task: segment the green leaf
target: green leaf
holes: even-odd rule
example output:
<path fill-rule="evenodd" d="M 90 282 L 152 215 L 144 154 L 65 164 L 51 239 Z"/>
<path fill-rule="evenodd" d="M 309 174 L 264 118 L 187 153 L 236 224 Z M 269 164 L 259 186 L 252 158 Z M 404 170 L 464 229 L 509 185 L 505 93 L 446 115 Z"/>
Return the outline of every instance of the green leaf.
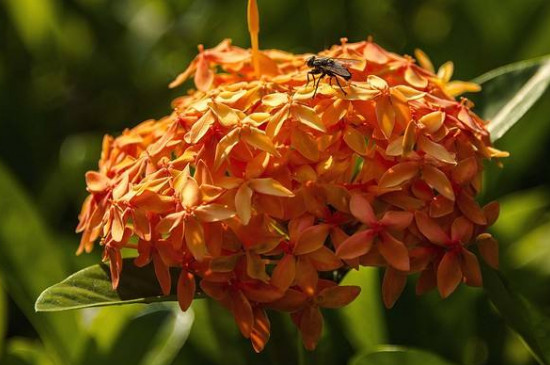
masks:
<path fill-rule="evenodd" d="M 75 273 L 59 283 L 48 288 L 38 298 L 35 305 L 36 311 L 45 312 L 114 305 L 134 303 L 149 303 L 176 300 L 176 295 L 164 296 L 156 278 L 152 264 L 142 268 L 134 266 L 132 258 L 125 258 L 123 262 L 123 268 L 117 290 L 113 290 L 112 286 L 109 266 L 103 263 L 91 266 Z M 173 286 L 172 291 L 174 294 L 177 281 L 177 273 L 175 269 L 171 270 Z"/>
<path fill-rule="evenodd" d="M 141 361 L 141 365 L 168 365 L 172 364 L 178 353 L 187 341 L 194 321 L 195 315 L 192 308 L 183 313 L 178 304 L 174 303 L 163 303 L 162 305 L 171 310 L 168 320 L 163 323 L 159 333 L 151 344 L 148 351 Z"/>
<path fill-rule="evenodd" d="M 30 340 L 22 338 L 13 338 L 7 343 L 5 356 L 2 359 L 2 365 L 54 365 L 52 359 L 48 356 L 48 352 L 40 342 L 35 340 Z"/>
<path fill-rule="evenodd" d="M 194 315 L 192 311 L 182 312 L 177 303 L 173 302 L 166 302 L 147 305 L 135 304 L 97 308 L 87 308 L 80 311 L 86 319 L 85 330 L 90 337 L 86 350 L 75 364 L 84 365 L 93 365 L 101 363 L 115 364 L 160 365 L 167 365 L 172 364 L 175 357 L 185 343 L 190 330 Z"/>
<path fill-rule="evenodd" d="M 61 249 L 54 241 L 27 195 L 21 188 L 4 166 L 0 164 L 0 206 L 2 210 L 0 221 L 0 275 L 3 279 L 7 291 L 35 328 L 47 348 L 59 363 L 70 363 L 80 349 L 82 337 L 78 328 L 77 319 L 75 313 L 36 314 L 33 307 L 36 298 L 42 290 L 51 283 L 62 279 L 68 274 L 66 257 Z"/>
<path fill-rule="evenodd" d="M 143 312 L 144 306 L 137 304 L 132 305 L 95 308 L 91 308 L 82 310 L 83 317 L 86 318 L 86 323 L 85 330 L 89 338 L 92 339 L 94 345 L 99 353 L 107 353 L 113 350 L 113 346 L 129 322 L 138 316 Z"/>
<path fill-rule="evenodd" d="M 498 68 L 472 80 L 481 85 L 483 89 L 477 104 L 477 109 L 483 118 L 489 120 L 488 129 L 491 134 L 492 141 L 499 139 L 523 116 L 544 93 L 550 83 L 550 55 L 541 58 L 519 62 Z"/>
<path fill-rule="evenodd" d="M 500 213 L 499 218 L 495 224 L 491 228 L 499 239 L 505 242 L 516 242 L 520 240 L 524 241 L 523 237 L 530 231 L 540 223 L 544 213 L 550 205 L 550 194 L 544 186 L 539 187 L 523 191 L 515 192 L 499 199 L 500 207 Z M 517 246 L 520 244 L 515 244 L 512 246 Z"/>
<path fill-rule="evenodd" d="M 349 340 L 356 350 L 362 352 L 371 350 L 376 346 L 386 342 L 387 336 L 383 310 L 380 293 L 380 279 L 376 268 L 361 267 L 360 270 L 352 270 L 347 273 L 341 284 L 342 285 L 358 285 L 361 289 L 361 293 L 353 302 L 339 310 L 345 330 L 344 334 Z"/>
<path fill-rule="evenodd" d="M 490 268 L 486 265 L 482 264 L 484 287 L 489 297 L 496 308 L 508 325 L 518 333 L 539 363 L 546 365 L 550 364 L 550 349 L 548 345 L 550 342 L 550 319 L 545 317 L 530 303 L 526 299 L 514 292 L 514 291 L 501 273 Z"/>
<path fill-rule="evenodd" d="M 216 332 L 212 324 L 213 318 L 211 318 L 210 303 L 206 301 L 193 301 L 191 308 L 195 317 L 192 329 L 189 337 L 188 342 L 196 347 L 197 355 L 193 356 L 195 357 L 199 356 L 208 360 L 208 363 L 213 364 L 223 364 L 224 354 L 218 340 Z M 225 313 L 220 313 L 222 317 L 226 317 Z M 231 349 L 231 353 L 233 353 L 234 349 Z"/>
<path fill-rule="evenodd" d="M 8 318 L 7 316 L 6 297 L 3 285 L 0 277 L 0 359 L 3 351 Z"/>
<path fill-rule="evenodd" d="M 376 351 L 363 354 L 357 356 L 350 361 L 350 365 L 433 365 L 451 365 L 451 363 L 432 353 L 415 349 L 390 346 L 385 346 L 380 348 Z"/>
<path fill-rule="evenodd" d="M 510 262 L 510 266 L 515 269 L 522 268 L 528 268 L 533 274 L 536 272 L 546 276 L 550 275 L 550 245 L 548 239 L 550 232 L 550 222 L 546 222 L 540 226 L 526 233 L 517 241 L 512 245 L 507 248 L 506 253 L 507 260 Z"/>

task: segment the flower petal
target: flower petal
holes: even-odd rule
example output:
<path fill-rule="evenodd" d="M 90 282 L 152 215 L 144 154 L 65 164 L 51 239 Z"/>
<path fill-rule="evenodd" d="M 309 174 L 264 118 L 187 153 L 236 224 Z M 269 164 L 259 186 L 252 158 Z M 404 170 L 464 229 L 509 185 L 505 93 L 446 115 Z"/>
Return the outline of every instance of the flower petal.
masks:
<path fill-rule="evenodd" d="M 309 296 L 313 296 L 316 290 L 318 281 L 319 280 L 318 273 L 308 259 L 301 257 L 297 260 L 296 267 L 295 283 Z"/>
<path fill-rule="evenodd" d="M 415 71 L 412 66 L 408 66 L 410 67 L 407 67 L 404 74 L 404 78 L 407 83 L 416 88 L 423 89 L 427 87 L 428 85 L 428 80 Z"/>
<path fill-rule="evenodd" d="M 454 66 L 453 62 L 449 61 L 448 61 L 439 67 L 437 75 L 442 81 L 446 83 L 450 81 L 452 76 L 454 72 Z"/>
<path fill-rule="evenodd" d="M 396 270 L 391 267 L 387 267 L 385 271 L 382 286 L 382 295 L 384 304 L 387 309 L 392 308 L 399 297 L 405 288 L 407 276 L 406 274 Z"/>
<path fill-rule="evenodd" d="M 257 307 L 255 307 L 253 311 L 254 317 L 254 322 L 250 337 L 251 342 L 256 353 L 260 353 L 264 348 L 270 337 L 270 322 L 268 317 L 264 309 Z"/>
<path fill-rule="evenodd" d="M 415 213 L 415 220 L 418 228 L 423 235 L 431 242 L 440 245 L 442 245 L 449 241 L 449 237 L 447 235 L 439 225 L 424 212 L 419 211 Z"/>
<path fill-rule="evenodd" d="M 160 195 L 156 193 L 149 190 L 145 190 L 139 195 L 134 196 L 130 201 L 134 206 L 137 206 L 141 209 L 154 213 L 164 213 L 170 211 L 174 208 L 175 204 L 173 197 L 169 196 Z"/>
<path fill-rule="evenodd" d="M 204 53 L 201 53 L 198 58 L 197 67 L 194 79 L 195 84 L 198 90 L 204 91 L 208 91 L 211 87 L 213 83 L 214 79 L 214 72 L 210 69 L 205 57 L 204 58 Z"/>
<path fill-rule="evenodd" d="M 448 82 L 445 86 L 445 91 L 451 96 L 455 97 L 464 93 L 469 92 L 477 92 L 481 91 L 481 86 L 473 82 L 468 82 L 456 80 Z"/>
<path fill-rule="evenodd" d="M 252 309 L 250 303 L 244 294 L 240 290 L 231 291 L 230 297 L 231 299 L 231 309 L 232 313 L 241 333 L 245 338 L 249 338 L 254 324 L 254 317 Z"/>
<path fill-rule="evenodd" d="M 105 191 L 109 186 L 109 180 L 106 176 L 95 171 L 88 171 L 85 175 L 87 187 L 89 192 L 96 193 L 101 193 Z"/>
<path fill-rule="evenodd" d="M 336 254 L 340 259 L 353 259 L 361 256 L 369 252 L 372 246 L 373 240 L 373 234 L 372 230 L 366 230 L 357 232 L 348 238 L 337 247 Z"/>
<path fill-rule="evenodd" d="M 339 268 L 343 265 L 341 260 L 335 255 L 335 253 L 325 246 L 323 246 L 315 251 L 308 254 L 308 258 L 317 271 L 330 271 L 335 270 Z"/>
<path fill-rule="evenodd" d="M 279 134 L 284 123 L 287 119 L 290 113 L 290 105 L 285 105 L 271 117 L 269 121 L 265 130 L 266 134 L 270 137 L 273 138 Z"/>
<path fill-rule="evenodd" d="M 108 247 L 106 251 L 108 255 L 110 263 L 110 270 L 112 285 L 113 290 L 116 290 L 119 284 L 120 280 L 120 274 L 122 270 L 123 261 L 122 260 L 122 256 L 120 250 L 116 248 Z"/>
<path fill-rule="evenodd" d="M 487 223 L 487 226 L 492 226 L 496 221 L 499 215 L 500 211 L 500 206 L 498 202 L 496 201 L 492 201 L 483 207 L 483 211 L 486 218 Z"/>
<path fill-rule="evenodd" d="M 348 104 L 345 100 L 341 99 L 337 99 L 334 103 L 330 104 L 322 113 L 322 124 L 327 128 L 331 127 L 340 121 L 347 114 L 348 110 Z"/>
<path fill-rule="evenodd" d="M 326 308 L 334 308 L 332 309 L 340 308 L 349 304 L 360 294 L 361 288 L 357 286 L 333 286 L 321 290 L 317 296 L 316 301 L 321 307 Z"/>
<path fill-rule="evenodd" d="M 420 66 L 426 70 L 432 73 L 436 72 L 435 71 L 432 63 L 430 59 L 427 55 L 426 53 L 419 49 L 415 49 L 414 53 L 416 58 L 417 59 Z"/>
<path fill-rule="evenodd" d="M 430 217 L 435 218 L 446 216 L 454 211 L 454 202 L 446 198 L 442 195 L 436 195 L 432 200 L 430 204 L 429 213 Z"/>
<path fill-rule="evenodd" d="M 201 199 L 201 193 L 198 184 L 194 178 L 188 177 L 180 193 L 181 201 L 183 206 L 188 207 L 195 207 L 200 203 Z"/>
<path fill-rule="evenodd" d="M 247 131 L 242 130 L 241 134 L 241 138 L 248 144 L 258 149 L 266 152 L 274 156 L 280 156 L 280 155 L 275 146 L 269 137 L 262 130 L 255 128 L 251 128 Z"/>
<path fill-rule="evenodd" d="M 432 134 L 436 132 L 440 129 L 444 122 L 446 116 L 444 112 L 439 111 L 435 111 L 427 114 L 423 116 L 418 120 L 418 125 L 423 126 L 428 133 Z"/>
<path fill-rule="evenodd" d="M 295 312 L 302 308 L 308 299 L 307 295 L 301 291 L 291 288 L 286 291 L 285 295 L 281 298 L 269 303 L 269 307 L 280 311 Z"/>
<path fill-rule="evenodd" d="M 313 136 L 305 132 L 298 128 L 294 128 L 291 133 L 291 147 L 295 149 L 303 156 L 311 161 L 315 161 L 319 160 L 320 153 L 317 141 Z"/>
<path fill-rule="evenodd" d="M 459 258 L 455 252 L 449 250 L 443 257 L 443 258 L 439 264 L 437 271 L 437 283 L 439 292 L 442 298 L 448 297 L 457 287 L 460 283 L 462 279 L 462 272 Z"/>
<path fill-rule="evenodd" d="M 440 161 L 450 164 L 456 165 L 455 155 L 451 153 L 443 146 L 439 144 L 432 141 L 425 136 L 421 135 L 418 139 L 418 148 L 434 158 Z"/>
<path fill-rule="evenodd" d="M 371 205 L 369 201 L 365 195 L 358 193 L 352 193 L 350 201 L 350 210 L 354 217 L 358 219 L 362 223 L 371 225 L 376 224 L 377 220 Z"/>
<path fill-rule="evenodd" d="M 405 182 L 409 181 L 418 174 L 419 167 L 417 162 L 402 162 L 393 166 L 386 171 L 381 177 L 379 181 L 379 187 L 384 188 L 389 188 L 398 186 Z"/>
<path fill-rule="evenodd" d="M 202 225 L 196 220 L 191 218 L 186 221 L 185 236 L 186 243 L 189 250 L 193 256 L 198 262 L 202 261 L 207 254 L 207 250 L 204 238 L 204 233 Z"/>
<path fill-rule="evenodd" d="M 132 213 L 133 213 L 133 217 L 134 231 L 138 237 L 147 241 L 151 239 L 151 223 L 148 218 L 146 213 L 141 209 L 134 209 Z"/>
<path fill-rule="evenodd" d="M 210 204 L 206 205 L 202 205 L 196 208 L 195 211 L 197 218 L 203 222 L 216 222 L 228 219 L 235 215 L 235 211 L 224 205 L 218 204 Z"/>
<path fill-rule="evenodd" d="M 256 192 L 268 195 L 283 197 L 293 197 L 294 193 L 286 188 L 280 183 L 276 180 L 272 178 L 258 178 L 256 179 L 251 179 L 249 183 L 250 188 Z"/>
<path fill-rule="evenodd" d="M 412 119 L 408 124 L 405 130 L 401 145 L 402 149 L 402 154 L 405 156 L 411 152 L 414 148 L 417 138 L 416 134 L 417 132 L 416 124 Z"/>
<path fill-rule="evenodd" d="M 474 227 L 470 220 L 466 219 L 467 218 L 461 216 L 456 218 L 453 222 L 451 228 L 451 239 L 454 241 L 458 241 L 464 244 L 469 243 L 472 238 L 473 232 Z"/>
<path fill-rule="evenodd" d="M 293 255 L 286 254 L 277 264 L 273 272 L 271 279 L 271 284 L 278 288 L 283 292 L 287 290 L 292 284 L 294 280 L 296 271 L 296 264 L 295 259 Z"/>
<path fill-rule="evenodd" d="M 425 182 L 438 192 L 445 197 L 450 200 L 455 200 L 455 196 L 454 191 L 450 182 L 446 175 L 442 171 L 431 165 L 424 165 L 422 172 L 422 176 Z"/>
<path fill-rule="evenodd" d="M 473 198 L 470 194 L 463 190 L 459 195 L 457 200 L 457 204 L 463 214 L 469 219 L 473 222 L 479 225 L 486 225 L 487 221 L 485 215 L 483 211 L 479 205 Z"/>
<path fill-rule="evenodd" d="M 465 249 L 462 252 L 462 270 L 466 284 L 470 286 L 481 287 L 482 285 L 482 278 L 479 263 L 476 255 L 469 251 Z"/>
<path fill-rule="evenodd" d="M 320 338 L 322 333 L 323 323 L 323 318 L 321 313 L 317 307 L 313 306 L 308 306 L 302 311 L 300 319 L 299 328 L 305 348 L 310 351 L 314 350 Z"/>
<path fill-rule="evenodd" d="M 497 241 L 489 233 L 485 233 L 477 237 L 479 252 L 487 264 L 493 268 L 498 270 L 499 264 L 499 249 Z"/>
<path fill-rule="evenodd" d="M 388 97 L 380 97 L 376 99 L 376 114 L 378 125 L 386 139 L 389 139 L 391 135 L 394 128 L 395 122 L 395 111 Z"/>
<path fill-rule="evenodd" d="M 330 226 L 327 224 L 314 225 L 316 226 L 309 227 L 302 231 L 294 247 L 293 254 L 296 255 L 301 255 L 309 253 L 314 251 L 318 249 L 323 246 L 325 242 L 329 232 Z"/>
<path fill-rule="evenodd" d="M 400 241 L 387 232 L 381 232 L 381 240 L 377 244 L 378 251 L 391 266 L 401 271 L 410 271 L 410 263 L 408 250 L 404 243 Z"/>
<path fill-rule="evenodd" d="M 367 42 L 367 43 L 363 52 L 364 57 L 369 61 L 378 64 L 383 64 L 387 63 L 389 59 L 385 51 L 381 47 L 376 44 L 372 42 Z"/>
<path fill-rule="evenodd" d="M 343 139 L 348 146 L 355 152 L 360 155 L 365 155 L 367 152 L 367 144 L 365 136 L 361 134 L 358 130 L 347 125 L 344 131 Z"/>
<path fill-rule="evenodd" d="M 467 184 L 474 180 L 478 171 L 478 166 L 475 156 L 470 157 L 462 160 L 458 162 L 457 166 L 452 170 L 452 177 L 454 181 L 458 184 L 463 185 Z"/>
<path fill-rule="evenodd" d="M 169 295 L 171 290 L 171 276 L 169 271 L 169 267 L 164 263 L 161 257 L 158 253 L 153 253 L 152 257 L 153 261 L 154 269 L 157 279 L 161 287 L 162 291 L 164 295 Z"/>
<path fill-rule="evenodd" d="M 270 107 L 275 108 L 287 103 L 290 101 L 288 94 L 284 93 L 273 93 L 271 94 L 265 95 L 262 99 L 262 104 L 263 104 Z"/>
<path fill-rule="evenodd" d="M 248 185 L 249 184 L 244 183 L 238 188 L 235 198 L 235 207 L 238 215 L 243 225 L 248 225 L 252 214 L 252 196 L 253 192 Z"/>
<path fill-rule="evenodd" d="M 411 223 L 413 219 L 413 213 L 409 212 L 401 211 L 387 211 L 383 217 L 380 221 L 384 226 L 397 230 L 401 231 L 406 229 Z"/>
<path fill-rule="evenodd" d="M 177 293 L 178 303 L 182 311 L 187 311 L 191 304 L 195 294 L 196 286 L 194 275 L 190 273 L 185 270 L 182 270 L 179 277 L 177 287 Z"/>
<path fill-rule="evenodd" d="M 297 119 L 300 123 L 313 129 L 320 132 L 325 132 L 326 129 L 321 119 L 314 109 L 299 103 L 294 103 L 291 107 L 290 111 L 292 116 Z"/>
<path fill-rule="evenodd" d="M 196 69 L 196 61 L 194 60 L 188 67 L 185 71 L 181 73 L 169 84 L 169 88 L 174 88 L 180 85 L 187 80 L 190 76 Z"/>
<path fill-rule="evenodd" d="M 215 169 L 219 168 L 222 162 L 227 158 L 234 147 L 238 144 L 239 140 L 239 129 L 234 129 L 225 135 L 219 142 L 216 147 Z"/>
<path fill-rule="evenodd" d="M 204 136 L 210 129 L 215 122 L 215 117 L 211 110 L 208 110 L 205 114 L 194 123 L 189 131 L 185 136 L 184 139 L 187 143 L 194 144 L 200 141 Z"/>

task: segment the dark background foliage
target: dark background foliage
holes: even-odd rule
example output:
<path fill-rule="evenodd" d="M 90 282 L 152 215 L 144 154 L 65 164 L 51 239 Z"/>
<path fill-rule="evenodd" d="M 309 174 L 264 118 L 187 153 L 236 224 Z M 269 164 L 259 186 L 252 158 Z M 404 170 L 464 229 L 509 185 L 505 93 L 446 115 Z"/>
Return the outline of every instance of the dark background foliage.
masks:
<path fill-rule="evenodd" d="M 26 245 L 29 252 L 26 271 L 18 272 L 0 249 L 0 279 L 6 297 L 0 301 L 0 344 L 0 363 L 3 355 L 14 360 L 14 340 L 32 342 L 38 339 L 36 320 L 16 289 L 25 282 L 20 276 L 32 276 L 33 257 L 51 257 L 47 264 L 71 272 L 99 261 L 99 253 L 85 257 L 73 258 L 79 238 L 74 232 L 80 205 L 85 195 L 84 172 L 96 168 L 103 134 L 117 134 L 147 118 L 158 118 L 170 112 L 170 101 L 186 89 L 168 90 L 167 85 L 195 55 L 199 42 L 210 48 L 225 38 L 232 38 L 236 45 L 249 47 L 244 0 L 1 0 L 0 8 L 0 166 L 6 179 L 15 179 L 14 185 L 29 209 L 16 220 L 6 221 L 22 204 L 0 205 L 1 246 Z M 331 1 L 259 0 L 261 19 L 260 46 L 298 52 L 316 52 L 339 42 L 340 37 L 348 37 L 351 42 L 365 39 L 369 34 L 385 48 L 398 53 L 412 54 L 417 47 L 427 52 L 436 66 L 448 60 L 455 61 L 455 79 L 468 80 L 501 65 L 550 53 L 550 2 L 546 0 L 353 0 Z M 491 167 L 486 180 L 484 200 L 497 198 L 503 202 L 503 218 L 494 229 L 502 242 L 503 270 L 516 288 L 544 311 L 550 307 L 549 277 L 550 271 L 550 222 L 548 210 L 550 166 L 546 155 L 550 150 L 550 96 L 548 92 L 511 132 L 496 145 L 513 153 L 502 169 Z M 420 348 L 434 352 L 458 364 L 534 364 L 533 360 L 516 335 L 509 330 L 492 308 L 481 290 L 462 288 L 448 300 L 441 301 L 435 293 L 417 299 L 412 284 L 394 309 L 382 313 L 387 325 L 382 342 Z M 54 244 L 45 245 L 16 238 L 30 231 L 29 221 L 36 221 Z M 0 195 L 11 196 L 14 192 L 5 188 Z M 61 279 L 53 274 L 51 280 L 43 279 L 44 284 Z M 191 356 L 183 351 L 177 356 Z"/>

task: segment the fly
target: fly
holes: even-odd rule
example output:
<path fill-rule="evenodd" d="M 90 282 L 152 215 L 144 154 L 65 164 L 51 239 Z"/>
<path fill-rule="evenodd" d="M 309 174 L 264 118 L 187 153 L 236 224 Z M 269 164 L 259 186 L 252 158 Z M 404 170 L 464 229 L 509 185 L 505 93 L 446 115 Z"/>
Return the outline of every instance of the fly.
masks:
<path fill-rule="evenodd" d="M 348 68 L 345 65 L 345 63 L 355 62 L 359 62 L 358 60 L 348 59 L 341 59 L 326 57 L 310 56 L 305 63 L 312 69 L 307 74 L 307 84 L 309 84 L 309 77 L 312 76 L 315 87 L 313 98 L 315 98 L 321 79 L 328 75 L 329 79 L 329 83 L 331 85 L 332 79 L 336 79 L 337 84 L 344 95 L 348 95 L 343 89 L 337 77 L 341 77 L 347 81 L 351 79 L 352 75 Z M 315 75 L 320 75 L 316 81 Z"/>

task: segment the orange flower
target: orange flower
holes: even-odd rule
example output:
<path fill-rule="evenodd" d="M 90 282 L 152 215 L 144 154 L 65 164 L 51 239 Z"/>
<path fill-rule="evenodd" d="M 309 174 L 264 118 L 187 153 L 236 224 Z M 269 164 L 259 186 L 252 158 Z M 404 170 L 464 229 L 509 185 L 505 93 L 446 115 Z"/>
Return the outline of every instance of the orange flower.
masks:
<path fill-rule="evenodd" d="M 170 86 L 174 87 L 193 76 L 197 89 L 174 100 L 172 114 L 158 121 L 148 120 L 114 138 L 105 136 L 98 170 L 85 174 L 89 195 L 84 202 L 77 231 L 83 233 L 78 253 L 90 250 L 99 238 L 106 261 L 110 261 L 114 288 L 123 274 L 121 248 L 135 252 L 135 266 L 152 265 L 164 295 L 172 290 L 170 270 L 178 270 L 177 299 L 182 310 L 188 310 L 198 285 L 204 293 L 230 310 L 243 336 L 250 339 L 255 350 L 261 352 L 270 337 L 269 310 L 289 311 L 307 349 L 314 349 L 322 333 L 322 314 L 319 308 L 338 308 L 354 300 L 360 289 L 340 285 L 321 272 L 339 270 L 339 274 L 361 265 L 384 267 L 383 298 L 386 307 L 392 307 L 406 285 L 408 275 L 419 273 L 417 292 L 423 292 L 437 286 L 442 297 L 450 295 L 461 281 L 474 286 L 482 285 L 478 261 L 468 247 L 477 243 L 481 255 L 493 268 L 498 265 L 498 244 L 487 231 L 498 215 L 498 205 L 491 203 L 481 208 L 475 199 L 480 190 L 483 160 L 507 155 L 491 147 L 485 123 L 472 110 L 473 104 L 465 99 L 457 101 L 452 95 L 474 88 L 468 83 L 451 83 L 452 64 L 443 65 L 437 76 L 425 54 L 417 52 L 420 68 L 411 57 L 402 57 L 382 49 L 370 39 L 352 44 L 342 38 L 342 44 L 320 52 L 319 56 L 352 58 L 358 61 L 349 66 L 351 80 L 342 83 L 345 94 L 322 79 L 315 98 L 313 85 L 307 85 L 307 55 L 296 55 L 277 50 L 261 51 L 258 47 L 259 24 L 256 3 L 251 0 L 249 10 L 253 50 L 236 47 L 227 39 L 211 50 L 200 46 L 198 55 Z"/>
<path fill-rule="evenodd" d="M 474 254 L 467 250 L 465 246 L 469 244 L 472 238 L 473 232 L 473 223 L 464 217 L 458 217 L 452 222 L 451 229 L 451 234 L 449 235 L 433 220 L 425 212 L 416 212 L 415 217 L 416 223 L 421 233 L 431 242 L 445 248 L 443 255 L 437 269 L 437 283 L 440 294 L 444 298 L 452 293 L 463 279 L 468 285 L 477 286 L 482 286 L 481 275 L 478 260 Z"/>
<path fill-rule="evenodd" d="M 314 350 L 322 334 L 323 320 L 320 308 L 339 308 L 348 304 L 356 298 L 360 292 L 360 288 L 356 286 L 341 286 L 331 281 L 319 279 L 321 280 L 315 280 L 314 290 L 308 293 L 298 290 L 292 288 L 288 290 L 286 295 L 280 299 L 271 303 L 270 306 L 275 309 L 284 311 L 288 311 L 292 313 L 291 317 L 301 333 L 304 345 L 309 350 Z"/>

